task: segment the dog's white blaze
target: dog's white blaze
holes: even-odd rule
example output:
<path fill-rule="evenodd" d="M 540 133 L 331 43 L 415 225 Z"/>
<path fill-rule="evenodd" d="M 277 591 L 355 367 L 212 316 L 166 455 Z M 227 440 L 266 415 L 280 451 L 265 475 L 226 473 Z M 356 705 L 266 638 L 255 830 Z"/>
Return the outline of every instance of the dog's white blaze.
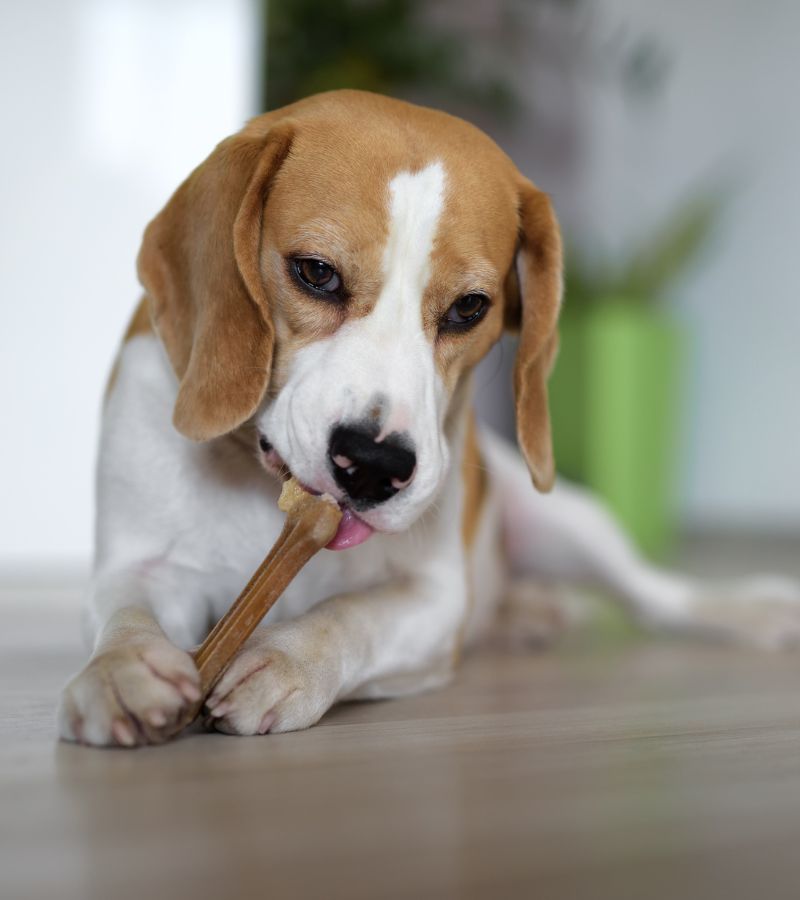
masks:
<path fill-rule="evenodd" d="M 437 161 L 415 173 L 405 172 L 396 175 L 389 184 L 390 216 L 388 236 L 383 255 L 384 287 L 373 314 L 375 318 L 389 321 L 394 329 L 399 325 L 422 331 L 421 301 L 430 276 L 432 251 L 444 202 L 445 174 L 442 164 Z"/>
<path fill-rule="evenodd" d="M 433 363 L 430 345 L 423 330 L 422 303 L 431 272 L 431 256 L 444 204 L 446 177 L 443 165 L 437 160 L 416 172 L 400 172 L 389 183 L 389 214 L 388 235 L 382 258 L 384 284 L 375 307 L 365 324 L 370 340 L 381 339 L 395 352 L 394 369 L 400 379 L 408 372 L 406 384 L 421 387 L 425 396 L 396 397 L 383 428 L 383 433 L 409 430 L 412 406 L 435 406 L 440 395 L 441 385 Z"/>
<path fill-rule="evenodd" d="M 387 235 L 381 261 L 382 287 L 370 314 L 348 321 L 331 336 L 300 349 L 293 358 L 289 378 L 277 398 L 264 410 L 259 423 L 296 476 L 317 489 L 337 494 L 338 489 L 328 468 L 328 438 L 333 426 L 363 420 L 377 401 L 383 407 L 382 436 L 395 432 L 406 432 L 418 455 L 415 479 L 390 502 L 363 514 L 378 529 L 395 530 L 406 528 L 426 508 L 448 470 L 449 454 L 443 431 L 447 395 L 435 364 L 434 348 L 424 329 L 422 303 L 431 274 L 431 257 L 445 201 L 446 176 L 443 164 L 436 160 L 418 171 L 396 173 L 387 184 Z"/>

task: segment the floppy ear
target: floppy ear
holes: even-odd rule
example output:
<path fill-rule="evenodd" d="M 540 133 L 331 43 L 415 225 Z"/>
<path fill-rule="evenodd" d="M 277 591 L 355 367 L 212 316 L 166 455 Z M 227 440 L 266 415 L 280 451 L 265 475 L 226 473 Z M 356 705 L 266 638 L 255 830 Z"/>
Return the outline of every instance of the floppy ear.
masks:
<path fill-rule="evenodd" d="M 514 372 L 515 403 L 518 441 L 537 489 L 546 493 L 553 487 L 555 474 L 547 391 L 547 381 L 555 360 L 558 344 L 557 324 L 562 292 L 562 247 L 559 227 L 548 197 L 526 180 L 522 183 L 520 195 L 520 241 L 517 256 L 518 303 L 511 303 L 507 324 L 521 330 Z"/>
<path fill-rule="evenodd" d="M 180 382 L 172 423 L 183 435 L 195 440 L 208 440 L 235 429 L 255 412 L 268 386 L 274 331 L 259 265 L 263 211 L 271 180 L 290 150 L 291 130 L 280 124 L 261 137 L 237 135 L 223 141 L 177 190 L 164 209 L 147 227 L 137 262 L 139 278 L 148 293 L 152 318 Z"/>

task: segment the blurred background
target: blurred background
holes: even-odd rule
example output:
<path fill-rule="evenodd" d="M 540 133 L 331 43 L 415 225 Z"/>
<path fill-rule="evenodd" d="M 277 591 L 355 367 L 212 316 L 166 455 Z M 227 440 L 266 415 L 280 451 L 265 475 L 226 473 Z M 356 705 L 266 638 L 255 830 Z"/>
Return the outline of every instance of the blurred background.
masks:
<path fill-rule="evenodd" d="M 4 179 L 0 221 L 0 388 L 4 415 L 0 502 L 0 573 L 85 573 L 91 555 L 93 471 L 102 390 L 121 334 L 139 293 L 133 266 L 143 228 L 189 171 L 249 116 L 320 90 L 356 86 L 434 105 L 470 119 L 492 135 L 530 178 L 552 195 L 569 247 L 562 350 L 551 388 L 557 457 L 562 472 L 597 489 L 651 557 L 669 557 L 677 544 L 705 534 L 737 534 L 784 542 L 800 537 L 800 425 L 796 395 L 800 380 L 800 270 L 795 259 L 800 220 L 800 118 L 795 114 L 800 6 L 787 0 L 772 0 L 768 8 L 740 0 L 662 3 L 655 0 L 271 0 L 31 0 L 0 4 L 0 87 L 5 129 L 0 151 Z M 512 428 L 509 382 L 513 340 L 499 346 L 481 369 L 476 401 L 483 417 L 508 434 Z"/>

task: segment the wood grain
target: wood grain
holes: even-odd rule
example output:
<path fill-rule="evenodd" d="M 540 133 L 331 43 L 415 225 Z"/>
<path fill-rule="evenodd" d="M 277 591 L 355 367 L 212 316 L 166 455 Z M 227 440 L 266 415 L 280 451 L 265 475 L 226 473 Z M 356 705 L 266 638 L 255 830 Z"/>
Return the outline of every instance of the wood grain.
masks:
<path fill-rule="evenodd" d="M 195 733 L 164 746 L 117 753 L 55 743 L 52 725 L 56 691 L 81 660 L 74 607 L 21 597 L 0 635 L 0 897 L 72 900 L 187 897 L 432 898 L 526 897 L 658 900 L 680 898 L 796 898 L 800 892 L 796 847 L 800 808 L 800 658 L 645 639 L 602 646 L 578 640 L 546 653 L 507 653 L 496 647 L 467 657 L 454 685 L 421 697 L 339 707 L 309 732 L 251 738 Z"/>

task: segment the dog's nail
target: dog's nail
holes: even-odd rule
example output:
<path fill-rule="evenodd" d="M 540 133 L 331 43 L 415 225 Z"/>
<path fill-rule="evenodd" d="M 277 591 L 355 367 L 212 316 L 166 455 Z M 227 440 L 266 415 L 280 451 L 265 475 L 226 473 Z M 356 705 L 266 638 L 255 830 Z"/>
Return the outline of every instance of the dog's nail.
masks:
<path fill-rule="evenodd" d="M 231 708 L 231 704 L 228 702 L 222 702 L 216 706 L 210 711 L 210 715 L 214 718 L 220 718 L 224 716 Z"/>
<path fill-rule="evenodd" d="M 112 733 L 117 743 L 123 746 L 132 747 L 135 743 L 135 737 L 131 728 L 126 721 L 119 720 L 115 720 L 112 725 Z"/>
<path fill-rule="evenodd" d="M 277 717 L 277 713 L 270 711 L 262 719 L 258 729 L 258 734 L 266 734 L 274 723 Z"/>
<path fill-rule="evenodd" d="M 353 462 L 347 457 L 343 455 L 336 455 L 332 457 L 334 464 L 338 467 L 343 469 L 347 469 L 353 466 Z"/>
<path fill-rule="evenodd" d="M 149 723 L 155 727 L 160 727 L 166 724 L 167 718 L 162 710 L 155 709 L 149 712 L 147 716 Z"/>

